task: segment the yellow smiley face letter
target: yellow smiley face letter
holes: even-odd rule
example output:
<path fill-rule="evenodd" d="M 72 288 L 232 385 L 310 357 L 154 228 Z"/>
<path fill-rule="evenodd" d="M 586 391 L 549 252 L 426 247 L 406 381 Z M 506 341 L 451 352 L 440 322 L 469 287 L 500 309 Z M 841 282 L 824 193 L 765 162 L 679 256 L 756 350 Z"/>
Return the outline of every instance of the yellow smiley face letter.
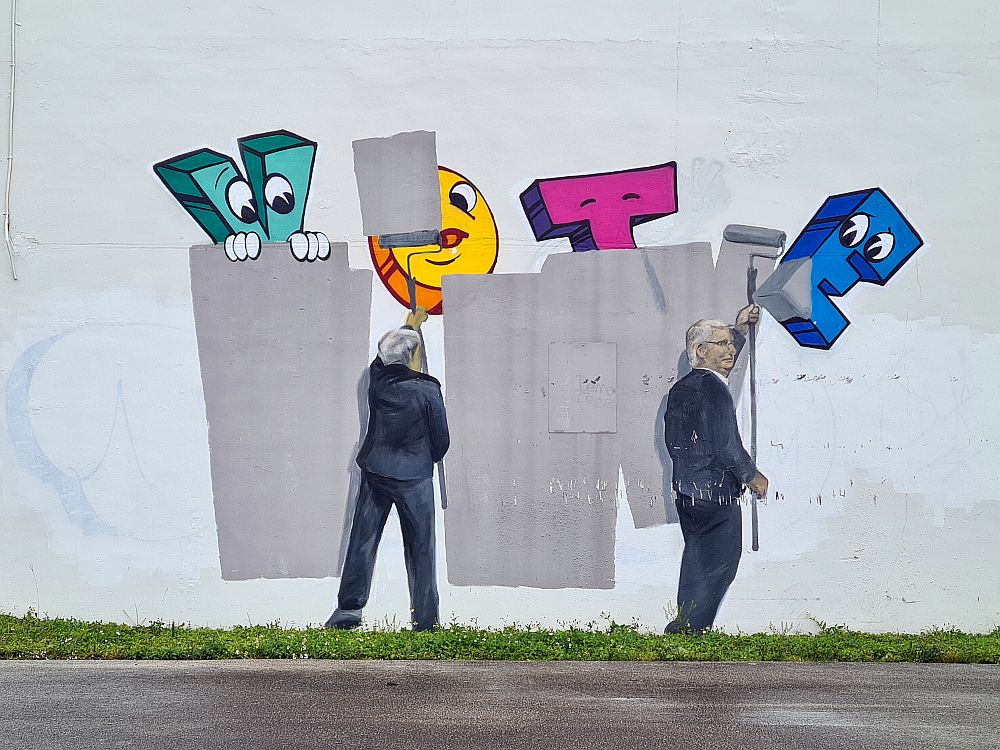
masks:
<path fill-rule="evenodd" d="M 410 255 L 415 255 L 409 263 L 409 268 L 416 283 L 416 304 L 426 308 L 430 314 L 442 314 L 441 278 L 447 274 L 487 274 L 493 271 L 498 257 L 498 232 L 493 214 L 484 197 L 474 185 L 462 175 L 448 168 L 438 166 L 442 207 L 441 246 L 387 249 L 380 247 L 377 237 L 369 237 L 369 246 L 375 271 L 389 292 L 405 307 L 410 307 L 407 285 L 407 263 Z"/>

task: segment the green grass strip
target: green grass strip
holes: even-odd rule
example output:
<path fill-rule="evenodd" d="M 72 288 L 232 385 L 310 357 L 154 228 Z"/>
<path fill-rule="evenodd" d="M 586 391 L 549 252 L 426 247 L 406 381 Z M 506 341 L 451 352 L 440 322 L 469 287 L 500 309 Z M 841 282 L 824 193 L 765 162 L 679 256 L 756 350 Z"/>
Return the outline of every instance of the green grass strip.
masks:
<path fill-rule="evenodd" d="M 810 661 L 1000 663 L 1000 628 L 989 634 L 969 634 L 951 629 L 933 629 L 919 634 L 867 633 L 819 624 L 819 634 L 780 633 L 735 635 L 713 632 L 697 635 L 660 636 L 642 633 L 633 626 L 612 623 L 605 629 L 592 628 L 553 630 L 536 627 L 513 627 L 491 630 L 452 625 L 431 633 L 390 630 L 331 631 L 320 628 L 284 629 L 275 625 L 210 629 L 158 622 L 140 626 L 89 622 L 58 618 L 41 618 L 31 614 L 21 617 L 0 614 L 0 659 L 237 659 L 254 658 L 303 659 L 554 660 L 717 661 Z"/>

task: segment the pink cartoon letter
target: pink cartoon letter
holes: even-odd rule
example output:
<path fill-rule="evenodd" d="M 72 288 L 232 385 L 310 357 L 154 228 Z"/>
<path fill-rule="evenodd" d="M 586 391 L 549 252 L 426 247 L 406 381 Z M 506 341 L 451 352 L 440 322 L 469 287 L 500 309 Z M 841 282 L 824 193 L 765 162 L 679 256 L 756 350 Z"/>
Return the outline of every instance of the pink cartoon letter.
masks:
<path fill-rule="evenodd" d="M 565 236 L 570 240 L 573 251 L 579 251 L 636 248 L 632 232 L 636 225 L 667 216 L 677 211 L 676 162 L 615 172 L 535 180 L 519 197 L 537 241 Z"/>

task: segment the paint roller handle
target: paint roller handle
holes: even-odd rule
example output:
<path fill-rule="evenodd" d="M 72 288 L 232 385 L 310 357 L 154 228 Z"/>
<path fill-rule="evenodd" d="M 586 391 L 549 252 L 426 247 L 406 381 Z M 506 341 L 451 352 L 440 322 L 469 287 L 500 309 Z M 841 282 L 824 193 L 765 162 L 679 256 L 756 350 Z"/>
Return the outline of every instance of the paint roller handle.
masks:
<path fill-rule="evenodd" d="M 751 458 L 755 466 L 757 459 L 757 417 L 756 408 L 757 404 L 756 381 L 756 322 L 750 324 L 748 315 L 749 371 L 751 433 Z M 763 484 L 763 493 L 759 492 L 760 487 L 754 485 L 759 473 L 751 481 L 751 551 L 759 551 L 759 524 L 757 500 L 759 494 L 766 494 L 767 488 L 767 479 Z M 747 299 L 750 307 L 755 305 L 753 299 L 757 286 L 757 270 L 753 264 L 752 255 L 747 270 Z M 759 321 L 759 308 L 757 308 L 757 320 Z M 752 228 L 740 227 L 741 231 Z"/>

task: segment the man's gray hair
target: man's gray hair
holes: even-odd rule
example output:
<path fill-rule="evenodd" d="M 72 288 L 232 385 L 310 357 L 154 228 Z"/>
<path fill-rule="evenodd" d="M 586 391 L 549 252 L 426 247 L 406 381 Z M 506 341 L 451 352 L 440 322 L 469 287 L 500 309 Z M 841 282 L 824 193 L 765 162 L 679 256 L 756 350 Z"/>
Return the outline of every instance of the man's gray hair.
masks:
<path fill-rule="evenodd" d="M 732 331 L 730 324 L 718 320 L 702 319 L 691 325 L 687 331 L 686 336 L 686 351 L 690 365 L 693 367 L 698 364 L 697 345 L 710 341 L 715 330 L 722 329 Z"/>
<path fill-rule="evenodd" d="M 420 343 L 420 336 L 416 331 L 402 328 L 388 331 L 379 339 L 378 348 L 379 355 L 384 365 L 400 364 L 409 365 L 412 358 Z"/>

